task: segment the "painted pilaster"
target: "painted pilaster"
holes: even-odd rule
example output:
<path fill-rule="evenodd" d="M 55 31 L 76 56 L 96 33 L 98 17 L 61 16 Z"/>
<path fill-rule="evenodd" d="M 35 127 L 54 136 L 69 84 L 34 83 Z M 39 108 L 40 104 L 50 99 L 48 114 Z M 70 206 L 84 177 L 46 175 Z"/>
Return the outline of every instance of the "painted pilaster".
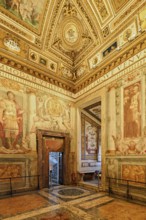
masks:
<path fill-rule="evenodd" d="M 32 129 L 34 121 L 34 117 L 36 114 L 36 96 L 33 92 L 29 92 L 28 103 L 29 112 L 28 117 L 28 127 L 30 143 L 30 147 L 31 147 L 33 151 L 36 151 L 36 133 L 35 135 L 34 130 L 32 133 Z"/>
<path fill-rule="evenodd" d="M 108 125 L 108 153 L 112 153 L 111 154 L 115 152 L 115 149 L 114 138 L 116 138 L 116 94 L 115 87 L 113 87 L 109 90 L 108 95 L 108 110 L 107 108 L 108 121 L 107 125 Z"/>

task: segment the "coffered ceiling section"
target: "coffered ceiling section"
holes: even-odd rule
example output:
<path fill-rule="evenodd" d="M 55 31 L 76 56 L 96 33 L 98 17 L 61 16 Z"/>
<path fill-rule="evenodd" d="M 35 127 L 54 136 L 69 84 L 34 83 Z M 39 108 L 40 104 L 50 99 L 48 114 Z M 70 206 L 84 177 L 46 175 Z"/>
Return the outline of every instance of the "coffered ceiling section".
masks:
<path fill-rule="evenodd" d="M 85 111 L 93 117 L 100 123 L 101 121 L 101 101 L 97 102 L 84 108 Z"/>
<path fill-rule="evenodd" d="M 86 18 L 81 9 L 80 3 L 75 2 L 77 1 L 62 1 L 62 5 L 59 0 L 58 2 L 59 3 L 55 5 L 54 13 L 50 22 L 51 25 L 48 26 L 48 29 L 46 33 L 45 40 L 45 47 L 46 51 L 49 51 L 53 53 L 58 54 L 71 64 L 70 68 L 74 67 L 76 59 L 82 55 L 87 53 L 87 51 L 91 51 L 95 46 L 99 45 L 99 41 L 98 32 L 92 24 L 88 15 L 86 13 Z"/>
<path fill-rule="evenodd" d="M 32 74 L 51 83 L 69 90 L 77 92 L 85 86 L 97 79 L 97 75 L 104 74 L 107 64 L 107 62 L 116 57 L 126 49 L 130 45 L 131 41 L 136 40 L 146 31 L 146 21 L 145 17 L 146 11 L 146 5 L 145 0 L 0 0 L 0 29 L 1 33 L 0 40 L 0 51 L 5 57 L 9 57 L 15 63 L 8 61 L 15 66 L 20 63 L 22 68 L 25 64 L 25 69 Z M 101 70 L 100 74 L 96 73 Z"/>

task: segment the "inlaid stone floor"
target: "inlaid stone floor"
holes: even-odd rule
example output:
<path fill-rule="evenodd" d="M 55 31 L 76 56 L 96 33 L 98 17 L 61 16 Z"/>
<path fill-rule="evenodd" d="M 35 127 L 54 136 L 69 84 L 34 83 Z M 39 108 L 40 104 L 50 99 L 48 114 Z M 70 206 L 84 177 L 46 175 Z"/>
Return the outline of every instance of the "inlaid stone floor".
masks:
<path fill-rule="evenodd" d="M 11 220 L 19 220 L 23 219 L 34 220 L 146 220 L 146 206 L 138 205 L 127 202 L 123 200 L 115 199 L 102 192 L 97 193 L 97 192 L 86 190 L 82 188 L 77 187 L 73 187 L 57 186 L 50 190 L 46 189 L 36 192 L 29 193 L 25 195 L 13 196 L 12 198 L 8 198 L 0 199 L 0 219 Z"/>

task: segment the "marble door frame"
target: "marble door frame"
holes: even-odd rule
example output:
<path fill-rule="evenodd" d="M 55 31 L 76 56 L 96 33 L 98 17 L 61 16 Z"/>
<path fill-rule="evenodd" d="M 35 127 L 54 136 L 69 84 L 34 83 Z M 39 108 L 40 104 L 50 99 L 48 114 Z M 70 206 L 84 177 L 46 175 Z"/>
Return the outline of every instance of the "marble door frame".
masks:
<path fill-rule="evenodd" d="M 48 165 L 49 167 L 48 156 L 50 151 L 48 150 L 50 149 L 46 149 L 43 139 L 44 138 L 50 138 L 52 137 L 57 138 L 61 138 L 64 140 L 64 144 L 63 149 L 61 152 L 63 152 L 63 184 L 66 185 L 70 184 L 71 183 L 70 170 L 70 163 L 69 159 L 70 147 L 70 136 L 68 133 L 56 132 L 38 129 L 37 132 L 37 142 L 38 164 L 38 174 L 40 175 L 39 182 L 40 188 L 48 188 L 49 178 Z"/>

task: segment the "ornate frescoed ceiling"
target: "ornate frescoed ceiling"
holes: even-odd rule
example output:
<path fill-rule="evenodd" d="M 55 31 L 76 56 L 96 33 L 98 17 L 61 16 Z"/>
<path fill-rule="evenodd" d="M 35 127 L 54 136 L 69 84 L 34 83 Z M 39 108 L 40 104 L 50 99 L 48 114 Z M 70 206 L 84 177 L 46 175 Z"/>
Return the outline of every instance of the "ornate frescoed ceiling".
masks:
<path fill-rule="evenodd" d="M 139 51 L 146 46 L 146 39 L 145 35 L 146 25 L 146 5 L 145 0 L 56 0 L 0 0 L 0 58 L 1 62 L 35 76 L 65 89 L 75 93 L 85 87 L 116 66 L 123 62 L 123 57 L 133 56 L 135 51 Z"/>

